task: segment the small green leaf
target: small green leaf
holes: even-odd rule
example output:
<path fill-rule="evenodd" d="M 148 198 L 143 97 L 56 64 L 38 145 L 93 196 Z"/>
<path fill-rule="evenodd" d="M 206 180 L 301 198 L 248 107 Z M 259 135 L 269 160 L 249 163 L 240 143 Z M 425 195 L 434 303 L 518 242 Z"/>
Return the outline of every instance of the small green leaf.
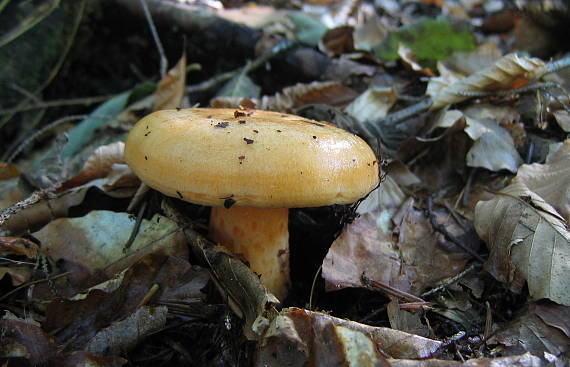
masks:
<path fill-rule="evenodd" d="M 456 51 L 471 51 L 475 49 L 476 45 L 474 36 L 467 23 L 455 21 L 445 17 L 440 17 L 436 19 L 425 18 L 414 23 L 404 26 L 397 30 L 390 32 L 387 38 L 379 45 L 374 48 L 376 55 L 386 61 L 398 60 L 397 48 L 399 43 L 402 43 L 411 49 L 415 54 L 420 64 L 428 67 L 433 68 L 438 60 L 443 60 Z"/>

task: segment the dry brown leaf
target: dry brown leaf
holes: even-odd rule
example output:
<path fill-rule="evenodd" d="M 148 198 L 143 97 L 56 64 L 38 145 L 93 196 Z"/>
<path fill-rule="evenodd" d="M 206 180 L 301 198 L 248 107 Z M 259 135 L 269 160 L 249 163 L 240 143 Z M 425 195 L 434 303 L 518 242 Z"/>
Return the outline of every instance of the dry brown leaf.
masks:
<path fill-rule="evenodd" d="M 570 273 L 570 236 L 566 222 L 555 209 L 527 187 L 520 180 L 505 188 L 491 200 L 477 203 L 474 223 L 478 234 L 488 245 L 490 253 L 485 268 L 497 279 L 508 284 L 513 291 L 519 292 L 526 281 L 531 296 L 535 299 L 547 298 L 564 305 L 570 305 L 570 283 L 567 278 Z"/>
<path fill-rule="evenodd" d="M 0 330 L 2 330 L 2 339 L 0 351 L 0 358 L 20 356 L 24 358 L 33 366 L 41 365 L 57 354 L 57 346 L 54 338 L 47 334 L 38 326 L 30 322 L 23 320 L 4 319 L 0 321 Z"/>
<path fill-rule="evenodd" d="M 186 56 L 184 53 L 183 55 L 175 66 L 171 69 L 168 72 L 161 80 L 158 85 L 157 89 L 154 94 L 155 96 L 153 111 L 168 109 L 172 109 L 181 107 L 182 102 L 185 92 L 186 70 Z"/>
<path fill-rule="evenodd" d="M 351 224 L 347 226 L 332 245 L 323 263 L 322 272 L 328 290 L 334 290 L 346 287 L 362 287 L 362 275 L 371 280 L 387 284 L 402 291 L 418 295 L 428 287 L 436 285 L 439 281 L 457 274 L 464 267 L 466 260 L 464 254 L 460 251 L 439 232 L 435 232 L 423 211 L 415 209 L 411 199 L 393 219 L 399 234 L 398 242 L 394 242 L 391 228 L 382 228 L 384 212 L 378 211 L 360 216 Z M 435 221 L 445 227 L 447 231 L 470 247 L 475 246 L 478 240 L 473 232 L 467 232 L 444 212 L 434 211 Z M 425 256 L 426 252 L 433 256 Z"/>
<path fill-rule="evenodd" d="M 447 105 L 457 103 L 468 99 L 470 93 L 475 92 L 504 90 L 510 88 L 514 82 L 521 79 L 532 80 L 544 75 L 546 71 L 544 62 L 540 59 L 522 56 L 513 53 L 505 56 L 486 69 L 476 72 L 467 77 L 451 83 L 445 81 L 450 79 L 448 76 L 434 78 L 429 82 L 427 93 L 433 100 L 432 110 L 441 108 Z"/>
<path fill-rule="evenodd" d="M 286 366 L 303 366 L 308 365 L 310 361 L 319 361 L 319 365 L 326 366 L 346 365 L 351 366 L 381 366 L 385 358 L 379 351 L 393 358 L 426 358 L 430 356 L 441 346 L 441 342 L 406 333 L 388 328 L 370 326 L 347 320 L 340 319 L 323 313 L 294 308 L 284 309 L 274 320 L 257 354 L 254 366 L 266 366 L 271 367 Z"/>
<path fill-rule="evenodd" d="M 19 237 L 0 237 L 0 252 L 3 256 L 8 255 L 14 255 L 25 256 L 30 259 L 36 259 L 38 252 L 38 245 L 35 243 L 27 239 Z"/>
<path fill-rule="evenodd" d="M 113 166 L 116 164 L 126 165 L 123 154 L 124 152 L 124 142 L 119 141 L 107 145 L 101 146 L 94 151 L 85 162 L 81 171 L 77 175 L 63 183 L 60 190 L 63 191 L 74 187 L 79 186 L 96 179 L 107 177 L 113 170 Z M 128 171 L 124 173 L 128 175 Z M 130 175 L 135 176 L 131 172 Z"/>
<path fill-rule="evenodd" d="M 570 218 L 570 140 L 565 140 L 563 144 L 554 155 L 548 158 L 546 163 L 542 164 L 536 163 L 528 165 L 522 165 L 514 181 L 523 183 L 531 190 L 551 205 L 569 222 Z"/>
<path fill-rule="evenodd" d="M 203 276 L 205 269 L 193 268 L 185 259 L 159 254 L 151 254 L 141 259 L 126 271 L 119 287 L 108 293 L 98 289 L 91 290 L 86 297 L 79 299 L 56 298 L 46 306 L 46 320 L 43 325 L 45 330 L 58 330 L 58 339 L 72 349 L 83 349 L 89 345 L 95 350 L 115 350 L 132 346 L 132 338 L 139 338 L 144 337 L 137 330 L 142 330 L 142 325 L 137 325 L 138 316 L 144 317 L 145 314 L 127 318 L 137 310 L 153 286 L 159 286 L 153 298 L 158 299 L 163 293 L 165 289 L 181 287 L 200 278 L 194 285 L 198 289 L 203 288 L 209 278 Z M 173 301 L 187 302 L 202 298 L 200 292 L 196 291 Z M 106 341 L 100 341 L 102 329 L 108 335 L 112 332 L 120 334 Z M 144 330 L 148 332 L 159 324 L 164 315 L 158 315 L 158 323 L 154 323 Z M 129 328 L 123 331 L 119 330 L 112 323 L 123 320 L 122 326 Z M 122 331 L 128 341 L 119 336 Z"/>
<path fill-rule="evenodd" d="M 539 367 L 544 366 L 539 358 L 528 353 L 526 353 L 521 355 L 496 358 L 471 359 L 464 362 L 434 359 L 426 360 L 402 360 L 388 359 L 388 361 L 392 367 Z"/>
<path fill-rule="evenodd" d="M 264 96 L 259 99 L 252 99 L 258 109 L 285 112 L 289 113 L 306 105 L 322 103 L 332 105 L 339 105 L 347 103 L 353 100 L 357 94 L 352 89 L 348 88 L 337 82 L 318 82 L 316 81 L 308 84 L 296 84 L 295 86 L 284 88 L 283 91 L 272 96 Z M 239 108 L 239 104 L 243 98 L 239 97 L 216 97 L 211 102 L 212 107 L 221 108 Z"/>
<path fill-rule="evenodd" d="M 568 307 L 554 304 L 549 302 L 544 303 L 531 303 L 524 313 L 518 315 L 516 319 L 500 327 L 494 336 L 489 342 L 493 344 L 500 343 L 509 354 L 513 353 L 517 354 L 527 352 L 533 353 L 535 355 L 544 357 L 546 352 L 551 355 L 550 362 L 556 362 L 551 365 L 562 366 L 570 359 L 570 310 Z"/>
<path fill-rule="evenodd" d="M 17 177 L 21 174 L 17 167 L 12 164 L 3 162 L 0 162 L 0 180 L 6 180 L 12 178 Z"/>

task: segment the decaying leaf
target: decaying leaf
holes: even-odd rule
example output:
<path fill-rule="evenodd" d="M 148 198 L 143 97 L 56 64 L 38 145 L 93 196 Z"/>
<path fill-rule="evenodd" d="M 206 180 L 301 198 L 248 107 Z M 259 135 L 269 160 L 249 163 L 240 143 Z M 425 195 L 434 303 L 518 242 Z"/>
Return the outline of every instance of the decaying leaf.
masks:
<path fill-rule="evenodd" d="M 373 327 L 355 322 L 341 319 L 322 313 L 295 308 L 290 308 L 282 311 L 272 322 L 255 360 L 254 366 L 305 366 L 311 361 L 319 361 L 319 365 L 326 366 L 340 365 L 359 366 L 381 366 L 386 354 L 393 358 L 427 358 L 441 346 L 441 342 L 425 338 L 389 328 Z M 380 349 L 384 355 L 379 354 Z"/>
<path fill-rule="evenodd" d="M 529 353 L 526 353 L 521 355 L 495 358 L 471 359 L 464 362 L 435 359 L 427 360 L 398 360 L 388 359 L 388 361 L 392 367 L 541 367 L 543 364 L 540 358 Z"/>
<path fill-rule="evenodd" d="M 570 309 L 566 306 L 557 305 L 550 302 L 542 302 L 540 303 L 532 303 L 526 308 L 524 312 L 517 316 L 515 320 L 500 326 L 495 335 L 489 342 L 493 344 L 498 343 L 502 345 L 509 354 L 516 354 L 529 352 L 535 355 L 544 357 L 546 352 L 551 355 L 550 360 L 556 366 L 562 366 L 570 360 Z"/>
<path fill-rule="evenodd" d="M 352 89 L 348 88 L 337 82 L 313 82 L 308 84 L 296 84 L 295 86 L 284 88 L 283 91 L 272 96 L 262 96 L 260 100 L 255 98 L 251 99 L 259 109 L 286 112 L 291 112 L 294 110 L 310 104 L 325 103 L 332 105 L 346 104 L 356 97 L 356 93 Z M 217 108 L 238 108 L 242 99 L 241 97 L 217 97 L 212 100 L 211 105 Z"/>
<path fill-rule="evenodd" d="M 57 330 L 57 336 L 60 341 L 69 343 L 69 347 L 80 349 L 90 346 L 90 349 L 98 351 L 122 350 L 133 346 L 133 339 L 144 337 L 141 331 L 148 333 L 164 324 L 164 309 L 148 309 L 138 314 L 133 315 L 145 302 L 156 301 L 161 297 L 165 289 L 172 288 L 186 287 L 186 283 L 193 283 L 194 292 L 178 293 L 182 296 L 173 301 L 186 302 L 203 298 L 198 289 L 204 287 L 207 280 L 203 269 L 193 268 L 186 260 L 160 254 L 151 254 L 143 258 L 127 270 L 119 287 L 108 293 L 99 289 L 93 289 L 84 297 L 77 299 L 57 298 L 48 304 L 46 310 L 46 320 L 43 325 L 46 330 Z M 143 328 L 138 322 L 145 319 L 152 322 Z M 102 340 L 104 335 L 111 336 L 106 340 Z M 119 326 L 113 323 L 123 320 Z M 157 291 L 152 293 L 153 288 Z"/>
<path fill-rule="evenodd" d="M 186 71 L 186 55 L 184 54 L 175 66 L 166 73 L 159 83 L 156 91 L 155 92 L 155 99 L 153 109 L 153 111 L 177 108 L 181 106 L 185 91 Z"/>
<path fill-rule="evenodd" d="M 362 277 L 385 284 L 405 292 L 419 295 L 428 287 L 436 285 L 441 280 L 456 274 L 462 269 L 466 262 L 465 255 L 452 243 L 445 239 L 444 235 L 434 231 L 427 216 L 421 211 L 414 208 L 413 200 L 409 200 L 392 220 L 399 235 L 397 243 L 392 238 L 392 229 L 382 225 L 383 210 L 362 215 L 344 229 L 342 233 L 332 245 L 323 263 L 322 273 L 329 291 L 349 287 L 363 287 Z M 474 233 L 467 232 L 458 224 L 448 218 L 442 213 L 435 213 L 434 220 L 443 222 L 447 231 L 470 247 L 477 243 Z M 432 256 L 424 256 L 428 252 Z"/>
<path fill-rule="evenodd" d="M 57 354 L 57 345 L 54 338 L 43 332 L 39 326 L 25 320 L 3 319 L 0 322 L 0 330 L 2 330 L 2 339 L 0 351 L 0 357 L 5 358 L 23 357 L 32 365 L 41 365 Z"/>
<path fill-rule="evenodd" d="M 529 188 L 522 181 L 517 181 L 505 188 L 491 200 L 477 203 L 474 224 L 478 234 L 488 245 L 490 253 L 485 267 L 495 278 L 508 284 L 513 291 L 519 292 L 526 281 L 531 296 L 535 299 L 547 298 L 564 305 L 570 305 L 570 283 L 567 278 L 570 273 L 570 236 L 566 222 L 555 209 Z"/>
<path fill-rule="evenodd" d="M 360 121 L 377 121 L 383 119 L 387 115 L 389 110 L 393 106 L 397 99 L 395 88 L 381 87 L 371 87 L 360 95 L 345 108 L 345 111 L 350 115 Z"/>
<path fill-rule="evenodd" d="M 63 191 L 102 178 L 107 178 L 107 183 L 102 184 L 101 188 L 111 191 L 115 188 L 129 186 L 136 187 L 139 180 L 127 166 L 123 156 L 124 148 L 124 142 L 120 141 L 97 148 L 91 155 L 84 164 L 82 170 L 74 177 L 62 183 L 59 191 Z"/>
<path fill-rule="evenodd" d="M 162 216 L 156 215 L 150 220 L 143 219 L 138 234 L 132 243 L 128 244 L 136 219 L 125 213 L 118 213 L 107 211 L 92 211 L 82 218 L 62 218 L 54 220 L 33 235 L 42 242 L 42 247 L 53 261 L 63 260 L 73 266 L 73 277 L 80 279 L 86 279 L 97 280 L 96 274 L 102 275 L 108 279 L 134 263 L 147 254 L 158 252 L 166 253 L 185 258 L 188 253 L 183 235 L 177 224 Z M 62 294 L 72 295 L 76 289 L 68 285 L 62 290 Z"/>
<path fill-rule="evenodd" d="M 570 164 L 570 140 L 565 140 L 561 147 L 555 153 L 547 159 L 546 163 L 542 164 L 536 163 L 528 165 L 522 165 L 515 179 L 516 182 L 521 182 L 552 206 L 565 218 L 567 222 L 570 220 Z"/>
<path fill-rule="evenodd" d="M 497 91 L 507 89 L 512 86 L 514 82 L 520 79 L 529 80 L 533 80 L 538 78 L 546 73 L 545 63 L 540 59 L 517 55 L 513 53 L 505 56 L 489 67 L 450 84 L 444 82 L 438 77 L 432 79 L 428 85 L 427 93 L 433 100 L 432 110 L 438 109 L 450 104 L 458 103 L 468 99 L 471 92 Z"/>
<path fill-rule="evenodd" d="M 466 116 L 466 126 L 465 131 L 474 141 L 473 145 L 467 153 L 466 161 L 468 166 L 485 168 L 491 171 L 498 171 L 505 169 L 514 173 L 517 172 L 519 165 L 523 162 L 514 145 L 514 141 L 511 135 L 494 121 L 489 119 L 483 119 L 477 120 Z"/>
<path fill-rule="evenodd" d="M 243 71 L 230 80 L 221 88 L 217 94 L 217 97 L 251 98 L 252 99 L 259 98 L 261 88 L 256 84 L 253 81 L 247 74 L 244 69 Z"/>
<path fill-rule="evenodd" d="M 85 350 L 97 354 L 105 355 L 112 354 L 117 355 L 122 354 L 134 348 L 140 341 L 141 336 L 155 332 L 161 329 L 166 325 L 167 307 L 163 306 L 155 307 L 144 306 L 139 308 L 133 313 L 124 319 L 116 322 L 98 332 L 86 345 Z"/>

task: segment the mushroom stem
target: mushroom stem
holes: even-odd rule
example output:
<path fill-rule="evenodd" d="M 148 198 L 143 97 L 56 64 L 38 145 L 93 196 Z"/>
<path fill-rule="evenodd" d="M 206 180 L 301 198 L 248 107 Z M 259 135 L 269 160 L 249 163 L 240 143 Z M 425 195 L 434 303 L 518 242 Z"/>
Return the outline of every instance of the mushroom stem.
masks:
<path fill-rule="evenodd" d="M 210 222 L 210 236 L 212 240 L 221 244 L 230 251 L 246 260 L 253 271 L 260 275 L 262 283 L 278 298 L 282 300 L 286 297 L 289 284 L 289 245 L 288 222 L 288 208 L 270 209 L 238 206 L 234 206 L 228 209 L 221 207 L 212 207 Z"/>

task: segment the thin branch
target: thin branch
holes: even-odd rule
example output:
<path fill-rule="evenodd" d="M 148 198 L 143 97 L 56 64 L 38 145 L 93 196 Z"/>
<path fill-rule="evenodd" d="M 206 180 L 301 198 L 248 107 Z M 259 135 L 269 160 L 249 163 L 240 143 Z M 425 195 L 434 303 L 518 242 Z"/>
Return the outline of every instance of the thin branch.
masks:
<path fill-rule="evenodd" d="M 105 95 L 89 97 L 67 99 L 63 99 L 48 101 L 41 101 L 33 104 L 7 109 L 0 109 L 0 116 L 5 115 L 12 114 L 40 109 L 44 109 L 58 107 L 78 105 L 88 105 L 103 102 L 116 96 L 114 93 L 109 95 Z"/>
<path fill-rule="evenodd" d="M 166 74 L 168 66 L 168 62 L 165 54 L 163 46 L 161 42 L 155 25 L 153 21 L 152 16 L 147 3 L 146 0 L 139 0 L 143 9 L 144 14 L 146 18 L 154 41 L 160 56 L 160 74 L 163 78 Z"/>

